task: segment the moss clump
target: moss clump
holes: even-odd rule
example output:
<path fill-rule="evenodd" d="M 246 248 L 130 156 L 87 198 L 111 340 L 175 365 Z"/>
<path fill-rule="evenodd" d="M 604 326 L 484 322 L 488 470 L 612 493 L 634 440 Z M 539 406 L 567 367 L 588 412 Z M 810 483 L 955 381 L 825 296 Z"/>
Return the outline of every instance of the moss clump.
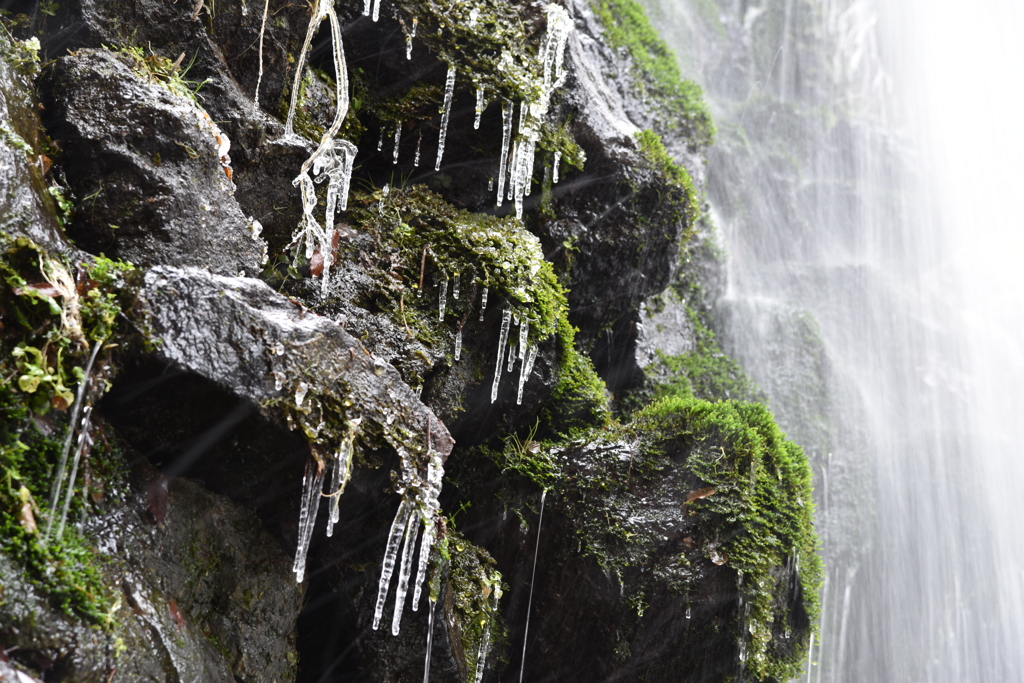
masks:
<path fill-rule="evenodd" d="M 71 267 L 25 238 L 13 239 L 0 235 L 0 313 L 3 323 L 0 341 L 0 441 L 0 549 L 23 561 L 28 579 L 67 611 L 106 625 L 110 621 L 108 603 L 91 550 L 71 524 L 60 537 L 42 540 L 44 507 L 68 426 L 66 412 L 77 398 L 70 388 L 82 381 L 90 347 L 112 339 L 121 307 L 120 290 L 132 266 L 100 258 Z M 82 507 L 81 495 L 75 495 L 70 512 L 72 519 Z M 93 367 L 97 370 L 109 361 L 104 353 Z"/>
<path fill-rule="evenodd" d="M 764 395 L 749 378 L 736 361 L 722 351 L 712 330 L 705 326 L 697 312 L 691 306 L 686 306 L 686 312 L 693 329 L 695 345 L 693 351 L 671 357 L 658 350 L 656 363 L 647 373 L 654 379 L 654 398 L 661 399 L 674 396 L 683 397 L 694 397 L 712 401 L 719 401 L 731 399 L 760 402 L 764 401 Z"/>
<path fill-rule="evenodd" d="M 664 446 L 687 451 L 685 466 L 700 478 L 699 486 L 712 488 L 714 493 L 688 503 L 689 510 L 704 528 L 704 535 L 716 539 L 722 556 L 738 573 L 739 591 L 748 607 L 740 616 L 740 627 L 748 660 L 747 668 L 761 680 L 787 680 L 798 676 L 811 626 L 817 621 L 823 572 L 813 520 L 812 473 L 801 448 L 787 440 L 764 405 L 734 401 L 713 402 L 676 396 L 657 401 L 638 415 L 635 427 L 659 435 Z M 789 631 L 790 626 L 799 627 L 799 646 L 776 636 Z M 784 583 L 792 571 L 799 584 L 794 588 Z"/>
<path fill-rule="evenodd" d="M 687 226 L 693 226 L 700 217 L 700 209 L 699 196 L 689 174 L 685 168 L 675 163 L 666 150 L 659 135 L 649 130 L 642 130 L 635 135 L 642 153 L 652 168 L 661 174 L 667 181 L 671 185 L 685 193 L 684 217 Z"/>
<path fill-rule="evenodd" d="M 453 610 L 460 628 L 461 648 L 464 654 L 468 673 L 467 680 L 474 680 L 483 638 L 487 635 L 488 652 L 502 652 L 507 641 L 507 632 L 500 616 L 500 598 L 507 588 L 502 581 L 502 575 L 496 568 L 496 563 L 487 551 L 474 545 L 454 530 L 448 530 L 445 540 L 449 584 L 453 598 Z"/>
<path fill-rule="evenodd" d="M 353 193 L 349 215 L 356 224 L 373 232 L 380 242 L 383 253 L 393 252 L 392 270 L 383 275 L 381 293 L 389 299 L 387 310 L 395 312 L 429 307 L 428 318 L 437 319 L 437 300 L 417 299 L 431 282 L 454 284 L 454 278 L 459 277 L 466 307 L 476 306 L 484 286 L 488 289 L 488 308 L 504 305 L 530 321 L 529 339 L 539 341 L 557 333 L 568 312 L 565 293 L 550 264 L 544 258 L 539 240 L 522 226 L 522 222 L 512 217 L 501 218 L 457 209 L 420 184 L 406 189 L 379 190 L 371 194 Z M 446 322 L 462 319 L 455 324 L 461 325 L 469 315 L 469 308 L 463 313 L 453 307 L 446 310 Z M 419 315 L 407 320 L 418 322 L 423 333 L 427 323 Z"/>
<path fill-rule="evenodd" d="M 611 45 L 627 50 L 635 65 L 638 87 L 642 93 L 659 103 L 663 111 L 661 122 L 665 132 L 684 132 L 696 147 L 707 147 L 713 142 L 716 131 L 699 85 L 682 78 L 674 55 L 650 24 L 641 6 L 634 0 L 592 0 L 592 5 L 605 30 L 605 36 Z"/>

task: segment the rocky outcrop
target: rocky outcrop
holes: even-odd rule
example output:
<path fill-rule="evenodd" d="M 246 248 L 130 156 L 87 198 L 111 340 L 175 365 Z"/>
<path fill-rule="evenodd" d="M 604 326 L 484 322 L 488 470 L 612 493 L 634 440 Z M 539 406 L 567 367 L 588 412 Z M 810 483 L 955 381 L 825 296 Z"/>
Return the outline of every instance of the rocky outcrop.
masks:
<path fill-rule="evenodd" d="M 646 105 L 630 53 L 611 45 L 589 3 L 570 2 L 565 71 L 541 126 L 522 219 L 487 186 L 499 173 L 504 99 L 515 101 L 520 118 L 544 71 L 538 50 L 547 10 L 526 3 L 493 2 L 474 9 L 434 2 L 385 4 L 379 22 L 363 16 L 361 2 L 339 7 L 353 100 L 341 136 L 359 145 L 351 189 L 332 238 L 307 251 L 287 248 L 305 214 L 293 181 L 333 118 L 333 65 L 327 31 L 314 36 L 311 68 L 292 80 L 308 22 L 306 7 L 271 1 L 265 32 L 258 2 L 69 1 L 38 27 L 53 60 L 37 80 L 60 177 L 31 170 L 36 142 L 16 166 L 35 219 L 5 228 L 3 344 L 18 384 L 4 385 L 12 492 L 2 493 L 4 528 L 13 534 L 0 556 L 16 590 L 0 607 L 26 616 L 0 635 L 20 668 L 51 680 L 360 680 L 421 681 L 429 632 L 431 681 L 512 681 L 516 669 L 561 680 L 723 680 L 743 672 L 762 681 L 791 675 L 809 633 L 816 573 L 802 457 L 758 407 L 710 403 L 646 379 L 648 412 L 630 413 L 625 401 L 651 357 L 642 329 L 642 307 L 669 284 L 696 229 L 702 140 L 683 132 L 662 143 L 657 110 Z M 68 431 L 81 442 L 88 489 L 74 483 L 71 516 L 90 521 L 51 535 L 45 498 Z M 41 189 L 58 178 L 74 201 L 64 238 Z M 433 172 L 446 74 L 456 73 L 443 166 Z M 344 494 L 313 482 L 351 456 Z M 421 553 L 427 580 L 415 604 L 419 525 L 437 541 Z M 490 87 L 476 128 L 474 79 Z M 289 559 L 308 546 L 309 555 L 298 586 Z M 281 123 L 297 81 L 294 134 Z M 82 567 L 80 577 L 45 571 L 64 562 Z M 617 396 L 622 418 L 611 419 L 606 385 Z M 417 25 L 413 61 L 400 49 Z M 33 119 L 17 134 L 27 141 L 40 129 Z M 327 193 L 314 187 L 317 216 Z"/>

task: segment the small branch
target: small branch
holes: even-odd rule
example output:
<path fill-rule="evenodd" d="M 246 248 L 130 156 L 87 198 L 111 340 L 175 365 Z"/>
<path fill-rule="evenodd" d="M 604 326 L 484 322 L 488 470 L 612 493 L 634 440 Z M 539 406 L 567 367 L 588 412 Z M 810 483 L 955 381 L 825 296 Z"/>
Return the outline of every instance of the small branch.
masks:
<path fill-rule="evenodd" d="M 205 0 L 197 0 L 197 1 L 192 14 L 189 21 L 196 21 L 204 5 Z"/>

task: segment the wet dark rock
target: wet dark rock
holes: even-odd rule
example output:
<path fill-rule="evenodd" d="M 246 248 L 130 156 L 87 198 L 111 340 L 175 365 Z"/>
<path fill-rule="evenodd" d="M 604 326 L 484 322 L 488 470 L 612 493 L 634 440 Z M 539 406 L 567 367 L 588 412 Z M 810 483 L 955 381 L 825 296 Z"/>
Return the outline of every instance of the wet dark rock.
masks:
<path fill-rule="evenodd" d="M 103 253 L 141 265 L 168 264 L 202 266 L 219 273 L 258 272 L 263 244 L 253 237 L 249 222 L 233 196 L 234 189 L 218 150 L 222 140 L 218 128 L 188 100 L 142 78 L 114 53 L 101 50 L 84 50 L 57 60 L 40 80 L 48 130 L 62 147 L 61 164 L 79 203 L 70 227 L 71 236 L 92 253 Z"/>
<path fill-rule="evenodd" d="M 21 234 L 49 249 L 63 251 L 68 247 L 62 237 L 53 196 L 47 191 L 44 176 L 49 167 L 49 158 L 45 155 L 46 139 L 40 122 L 30 79 L 17 72 L 7 60 L 0 59 L 0 231 L 10 234 Z M 5 33 L 0 33 L 0 55 L 14 48 Z"/>

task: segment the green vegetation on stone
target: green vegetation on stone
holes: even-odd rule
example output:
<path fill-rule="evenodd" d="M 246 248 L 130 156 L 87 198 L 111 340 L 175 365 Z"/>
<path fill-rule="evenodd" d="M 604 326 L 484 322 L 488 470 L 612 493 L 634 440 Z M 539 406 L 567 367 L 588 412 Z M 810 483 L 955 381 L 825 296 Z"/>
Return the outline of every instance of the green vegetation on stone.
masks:
<path fill-rule="evenodd" d="M 627 50 L 636 68 L 637 86 L 646 95 L 660 104 L 663 109 L 660 123 L 664 132 L 684 133 L 696 146 L 705 147 L 713 142 L 716 131 L 699 85 L 691 81 L 683 80 L 674 55 L 651 25 L 642 7 L 634 0 L 591 0 L 592 5 L 605 30 L 605 37 L 612 46 Z"/>
<path fill-rule="evenodd" d="M 681 166 L 675 163 L 664 147 L 661 136 L 651 130 L 642 130 L 635 135 L 641 151 L 652 167 L 662 174 L 669 182 L 685 192 L 686 201 L 685 208 L 685 218 L 687 226 L 693 226 L 700 216 L 700 206 L 698 193 L 688 172 Z"/>

